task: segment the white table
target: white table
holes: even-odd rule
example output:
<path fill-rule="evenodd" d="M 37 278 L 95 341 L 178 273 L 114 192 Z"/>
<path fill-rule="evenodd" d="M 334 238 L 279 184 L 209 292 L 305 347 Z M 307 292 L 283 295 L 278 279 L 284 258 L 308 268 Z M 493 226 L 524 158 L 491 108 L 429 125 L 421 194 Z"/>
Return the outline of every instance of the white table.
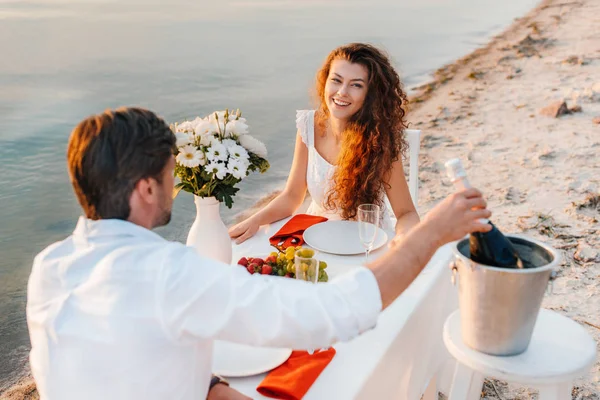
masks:
<path fill-rule="evenodd" d="M 450 245 L 446 245 L 438 250 L 427 266 L 408 289 L 381 314 L 376 327 L 351 341 L 334 345 L 337 354 L 315 382 L 304 398 L 309 399 L 419 399 L 426 389 L 430 381 L 450 357 L 443 343 L 442 333 L 445 320 L 458 306 L 456 291 L 451 282 L 451 276 L 448 264 L 452 257 Z M 254 237 L 243 243 L 233 247 L 233 261 L 243 256 L 261 255 L 275 250 L 269 244 L 268 238 L 278 231 L 288 219 L 263 227 Z M 328 263 L 327 271 L 330 279 L 364 262 L 364 256 L 337 256 L 320 252 L 318 257 Z M 267 399 L 255 390 L 266 374 L 256 376 L 229 379 L 232 387 L 255 399 Z M 371 253 L 373 259 L 387 251 L 386 246 Z M 437 400 L 437 394 L 433 397 L 433 391 L 428 390 L 426 395 Z M 393 238 L 393 232 L 388 232 L 389 239 Z"/>

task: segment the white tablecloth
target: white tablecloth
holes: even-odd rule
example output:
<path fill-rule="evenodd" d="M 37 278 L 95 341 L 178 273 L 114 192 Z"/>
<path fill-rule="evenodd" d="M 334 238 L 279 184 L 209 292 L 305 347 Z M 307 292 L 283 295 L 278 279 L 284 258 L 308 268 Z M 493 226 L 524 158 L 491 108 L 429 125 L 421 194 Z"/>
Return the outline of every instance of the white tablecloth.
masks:
<path fill-rule="evenodd" d="M 458 306 L 456 290 L 451 283 L 448 265 L 452 256 L 449 244 L 438 250 L 426 267 L 413 283 L 397 300 L 381 313 L 376 328 L 349 342 L 335 344 L 337 354 L 315 382 L 304 398 L 308 400 L 314 399 L 419 399 L 431 379 L 450 358 L 443 343 L 442 332 L 444 321 Z M 238 246 L 233 246 L 233 261 L 243 256 L 261 256 L 274 250 L 269 244 L 268 238 L 280 229 L 287 219 L 262 227 L 254 237 Z M 327 262 L 330 279 L 364 262 L 364 256 L 338 256 L 319 252 L 319 258 Z M 267 399 L 255 390 L 266 374 L 256 376 L 230 379 L 231 386 L 255 399 Z M 374 259 L 387 251 L 386 246 L 371 253 Z M 394 232 L 387 232 L 390 239 Z"/>

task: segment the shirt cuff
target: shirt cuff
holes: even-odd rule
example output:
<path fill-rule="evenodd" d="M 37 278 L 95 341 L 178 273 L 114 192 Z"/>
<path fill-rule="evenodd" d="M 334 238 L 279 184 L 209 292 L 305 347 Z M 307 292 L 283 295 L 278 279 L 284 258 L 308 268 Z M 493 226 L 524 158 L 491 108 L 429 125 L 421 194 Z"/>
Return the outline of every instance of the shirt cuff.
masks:
<path fill-rule="evenodd" d="M 382 309 L 382 304 L 381 295 L 377 281 L 371 270 L 365 267 L 360 266 L 336 278 L 332 281 L 343 294 L 357 318 L 359 326 L 359 334 L 373 328 L 376 324 L 379 315 Z"/>

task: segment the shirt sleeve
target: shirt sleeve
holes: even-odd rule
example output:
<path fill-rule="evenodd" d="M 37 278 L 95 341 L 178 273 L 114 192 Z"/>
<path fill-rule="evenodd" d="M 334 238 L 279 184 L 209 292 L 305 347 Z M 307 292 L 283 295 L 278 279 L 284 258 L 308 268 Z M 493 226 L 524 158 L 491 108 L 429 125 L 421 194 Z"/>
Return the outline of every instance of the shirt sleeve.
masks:
<path fill-rule="evenodd" d="M 164 265 L 157 285 L 157 308 L 163 328 L 172 339 L 178 342 L 194 341 L 199 338 L 224 340 L 244 344 L 271 347 L 285 347 L 299 349 L 310 349 L 326 347 L 338 341 L 346 341 L 374 327 L 382 307 L 380 291 L 374 275 L 367 268 L 359 267 L 327 283 L 314 284 L 288 278 L 250 274 L 242 267 L 231 266 L 199 256 L 191 249 L 181 257 L 173 258 L 171 265 Z"/>

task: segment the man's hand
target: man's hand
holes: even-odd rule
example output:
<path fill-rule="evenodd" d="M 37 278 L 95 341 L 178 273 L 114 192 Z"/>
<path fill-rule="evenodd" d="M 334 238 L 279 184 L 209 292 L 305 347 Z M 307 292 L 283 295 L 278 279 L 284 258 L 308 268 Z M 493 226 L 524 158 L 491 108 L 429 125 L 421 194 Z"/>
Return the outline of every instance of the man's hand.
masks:
<path fill-rule="evenodd" d="M 473 232 L 489 232 L 492 226 L 479 220 L 491 217 L 491 212 L 485 208 L 487 204 L 480 191 L 474 188 L 470 188 L 459 192 L 454 193 L 446 198 L 429 212 L 422 221 L 421 224 L 429 226 L 434 234 L 434 238 L 438 246 L 463 238 L 466 235 Z"/>
<path fill-rule="evenodd" d="M 207 400 L 253 400 L 249 397 L 248 397 L 234 389 L 224 384 L 220 383 L 214 386 L 208 393 Z"/>
<path fill-rule="evenodd" d="M 371 269 L 377 281 L 381 296 L 383 308 L 387 307 L 393 301 L 409 286 L 429 261 L 439 247 L 449 242 L 457 240 L 472 232 L 485 232 L 490 230 L 491 226 L 478 220 L 491 216 L 490 210 L 485 209 L 486 203 L 479 191 L 475 189 L 469 189 L 450 195 L 430 211 L 421 222 L 399 238 L 385 254 L 370 263 L 367 267 Z"/>

